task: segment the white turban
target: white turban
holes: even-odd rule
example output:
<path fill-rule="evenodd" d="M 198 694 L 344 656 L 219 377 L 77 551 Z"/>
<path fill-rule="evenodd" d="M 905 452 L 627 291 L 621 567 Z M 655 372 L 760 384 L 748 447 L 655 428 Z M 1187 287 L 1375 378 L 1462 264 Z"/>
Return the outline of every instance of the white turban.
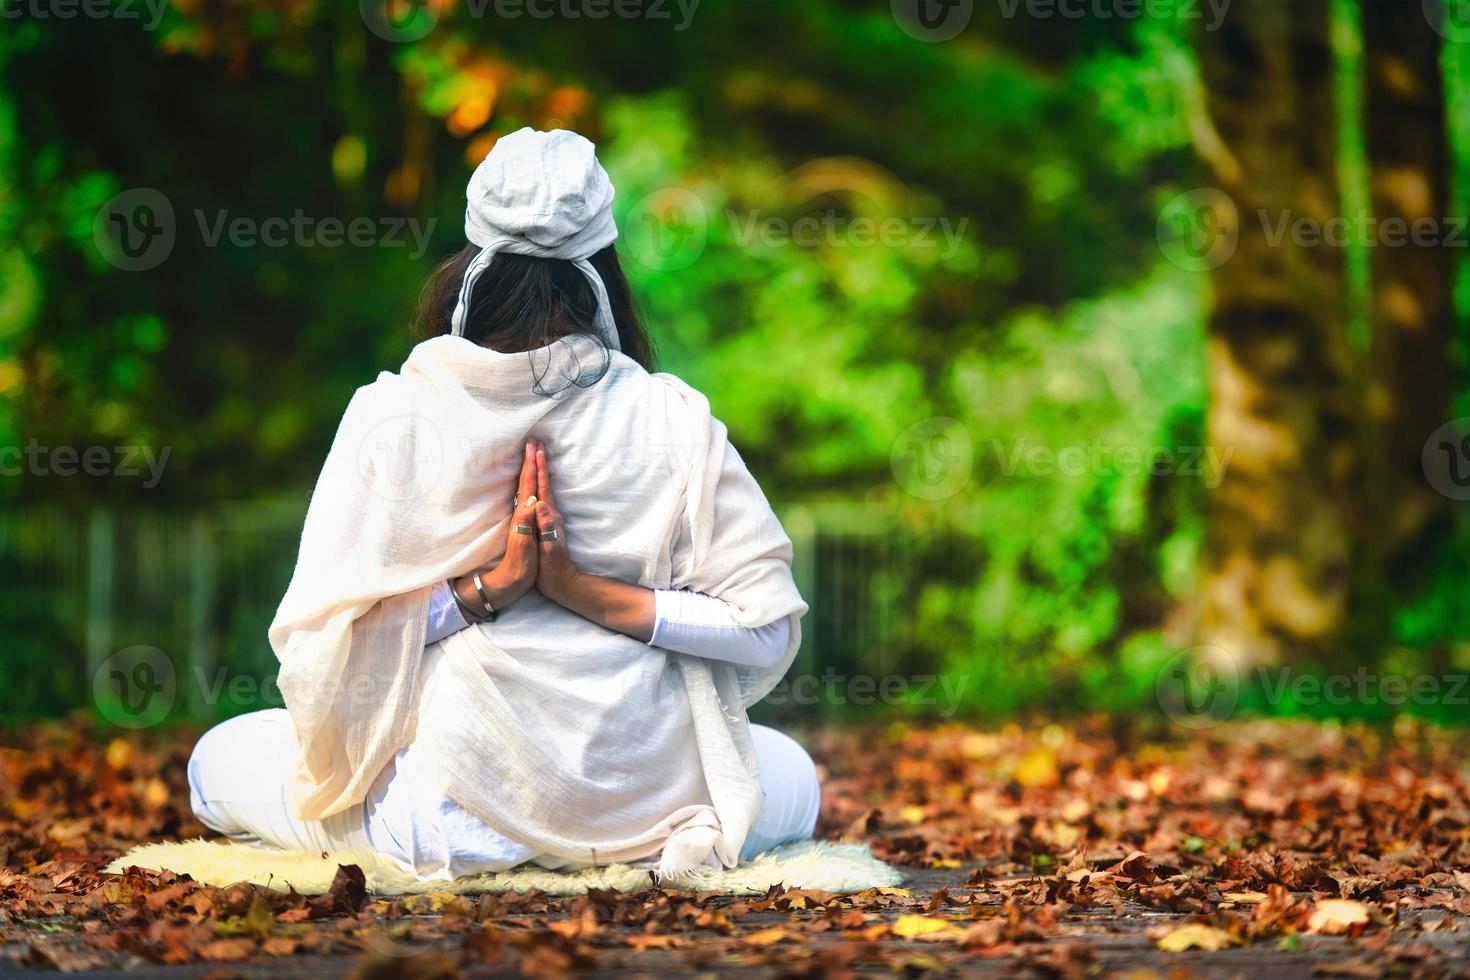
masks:
<path fill-rule="evenodd" d="M 475 171 L 467 187 L 466 237 L 482 249 L 467 269 L 451 323 L 454 336 L 463 336 L 474 283 L 498 251 L 572 261 L 591 283 L 596 300 L 596 330 L 610 349 L 621 349 L 605 286 L 588 258 L 616 240 L 617 230 L 610 207 L 615 192 L 607 174 L 595 156 L 595 146 L 581 135 L 564 130 L 540 131 L 527 127 L 500 138 Z"/>

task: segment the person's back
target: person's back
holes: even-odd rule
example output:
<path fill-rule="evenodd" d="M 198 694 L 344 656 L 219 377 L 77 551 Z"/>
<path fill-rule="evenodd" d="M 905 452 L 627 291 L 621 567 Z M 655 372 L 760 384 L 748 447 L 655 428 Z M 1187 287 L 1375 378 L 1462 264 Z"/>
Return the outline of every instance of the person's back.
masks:
<path fill-rule="evenodd" d="M 669 589 L 685 496 L 701 435 L 711 422 L 670 377 L 650 374 L 627 357 L 612 351 L 605 373 L 595 385 L 566 387 L 550 396 L 534 392 L 530 383 L 538 365 L 576 356 L 575 344 L 556 350 L 546 352 L 472 355 L 493 363 L 494 387 L 474 385 L 464 389 L 483 417 L 458 397 L 450 398 L 443 426 L 455 425 L 453 443 L 472 451 L 446 454 L 442 479 L 500 503 L 503 519 L 510 520 L 514 480 L 504 465 L 468 446 L 469 433 L 495 430 L 495 444 L 518 444 L 535 437 L 556 461 L 549 474 L 564 522 L 577 530 L 566 542 L 578 569 L 655 589 Z M 613 815 L 633 834 L 683 807 L 708 804 L 686 691 L 673 653 L 598 625 L 533 591 L 495 618 L 444 640 L 475 659 L 505 701 L 517 705 L 515 723 L 529 730 L 556 731 L 564 737 L 535 742 L 536 759 L 504 755 L 490 760 L 499 778 L 523 768 L 558 771 L 579 784 L 586 808 Z M 444 684 L 454 684 L 443 650 L 427 652 L 425 698 L 419 712 L 419 740 L 452 743 L 483 720 L 462 715 Z M 438 356 L 443 352 L 459 366 L 464 350 L 429 343 L 419 347 L 404 369 L 419 373 L 441 394 L 455 384 Z M 641 733 L 635 743 L 626 741 L 630 729 Z"/>
<path fill-rule="evenodd" d="M 791 580 L 791 543 L 701 395 L 670 376 L 651 374 L 653 355 L 613 248 L 612 187 L 588 142 L 572 133 L 525 130 L 503 137 L 470 180 L 465 228 L 471 244 L 437 268 L 419 305 L 422 341 L 397 373 L 384 373 L 352 397 L 312 496 L 294 576 L 270 629 L 287 712 L 259 712 L 218 726 L 202 739 L 190 764 L 191 797 L 200 820 L 234 837 L 323 850 L 365 842 L 424 875 L 447 876 L 534 859 L 547 864 L 657 859 L 664 874 L 712 861 L 731 867 L 744 855 L 812 832 L 818 787 L 811 760 L 790 738 L 749 725 L 744 710 L 772 688 L 796 655 L 805 605 Z"/>

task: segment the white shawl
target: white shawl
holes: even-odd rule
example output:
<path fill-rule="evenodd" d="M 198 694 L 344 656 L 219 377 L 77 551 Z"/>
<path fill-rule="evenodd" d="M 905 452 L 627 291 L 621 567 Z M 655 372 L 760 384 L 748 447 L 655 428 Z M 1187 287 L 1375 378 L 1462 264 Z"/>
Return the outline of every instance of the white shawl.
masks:
<path fill-rule="evenodd" d="M 652 375 L 616 351 L 603 380 L 548 396 L 533 391 L 539 371 L 527 354 L 501 354 L 453 336 L 420 343 L 398 374 L 385 373 L 352 398 L 312 496 L 295 573 L 269 633 L 280 664 L 279 683 L 301 747 L 293 801 L 303 819 L 319 819 L 360 802 L 393 753 L 418 737 L 439 743 L 447 795 L 509 838 L 568 861 L 609 862 L 662 854 L 661 870 L 675 872 L 714 858 L 732 867 L 761 802 L 744 710 L 780 680 L 800 644 L 799 619 L 806 609 L 790 577 L 791 543 L 701 395 L 670 375 Z M 548 442 L 555 498 L 567 524 L 568 545 L 579 568 L 653 588 L 686 588 L 726 599 L 739 623 L 753 628 L 788 616 L 792 640 L 779 666 L 759 671 L 662 651 L 597 626 L 532 595 L 508 609 L 498 624 L 469 629 L 444 643 L 452 689 L 421 726 L 418 714 L 428 595 L 435 584 L 503 555 L 522 445 L 531 433 Z M 591 342 L 563 341 L 535 353 L 537 362 L 575 360 Z M 703 775 L 703 792 L 693 792 L 688 774 L 665 763 L 674 756 L 692 759 Z M 604 669 L 617 669 L 615 683 L 586 683 Z"/>

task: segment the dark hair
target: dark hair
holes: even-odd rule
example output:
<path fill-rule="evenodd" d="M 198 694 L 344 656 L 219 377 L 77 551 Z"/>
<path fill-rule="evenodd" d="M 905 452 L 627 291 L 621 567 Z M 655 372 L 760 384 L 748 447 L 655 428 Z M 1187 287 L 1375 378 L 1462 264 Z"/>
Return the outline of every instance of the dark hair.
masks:
<path fill-rule="evenodd" d="M 534 351 L 571 334 L 587 334 L 595 338 L 595 296 L 590 282 L 570 261 L 499 252 L 475 280 L 463 336 L 476 343 L 503 352 Z M 613 245 L 608 245 L 590 258 L 606 289 L 622 352 L 645 368 L 653 371 L 655 354 L 651 340 L 643 326 Z M 480 250 L 477 246 L 469 245 L 437 266 L 424 287 L 414 319 L 415 341 L 450 333 L 453 314 L 467 268 Z M 580 373 L 568 381 L 585 387 L 600 379 L 606 371 L 606 355 L 600 370 Z"/>

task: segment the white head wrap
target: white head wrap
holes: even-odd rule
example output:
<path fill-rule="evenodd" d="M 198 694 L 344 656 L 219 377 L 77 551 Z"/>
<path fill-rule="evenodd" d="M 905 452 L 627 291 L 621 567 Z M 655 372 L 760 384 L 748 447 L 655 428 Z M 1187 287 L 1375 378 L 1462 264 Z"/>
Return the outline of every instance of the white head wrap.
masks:
<path fill-rule="evenodd" d="M 540 131 L 527 127 L 500 138 L 473 174 L 467 188 L 466 237 L 482 249 L 467 268 L 451 324 L 454 336 L 463 336 L 475 281 L 499 251 L 572 261 L 591 283 L 597 303 L 595 325 L 602 340 L 613 350 L 621 349 L 605 286 L 588 258 L 617 239 L 617 229 L 610 209 L 615 191 L 607 174 L 595 156 L 595 146 L 581 135 L 564 130 Z"/>

